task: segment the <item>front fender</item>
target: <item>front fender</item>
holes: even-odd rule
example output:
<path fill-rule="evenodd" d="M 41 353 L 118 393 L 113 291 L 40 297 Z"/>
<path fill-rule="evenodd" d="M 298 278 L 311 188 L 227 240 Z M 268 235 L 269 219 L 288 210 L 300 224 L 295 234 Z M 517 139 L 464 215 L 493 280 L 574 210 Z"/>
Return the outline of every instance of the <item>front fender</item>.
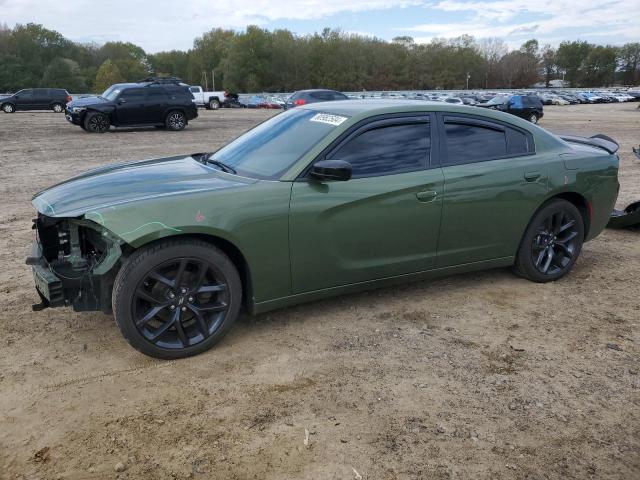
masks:
<path fill-rule="evenodd" d="M 290 295 L 291 287 L 289 256 L 288 219 L 291 184 L 287 182 L 259 182 L 241 192 L 200 192 L 151 198 L 147 200 L 115 205 L 85 212 L 85 218 L 103 226 L 132 248 L 139 248 L 155 240 L 183 235 L 205 235 L 219 238 L 233 245 L 244 257 L 251 271 L 255 302 L 265 301 Z"/>

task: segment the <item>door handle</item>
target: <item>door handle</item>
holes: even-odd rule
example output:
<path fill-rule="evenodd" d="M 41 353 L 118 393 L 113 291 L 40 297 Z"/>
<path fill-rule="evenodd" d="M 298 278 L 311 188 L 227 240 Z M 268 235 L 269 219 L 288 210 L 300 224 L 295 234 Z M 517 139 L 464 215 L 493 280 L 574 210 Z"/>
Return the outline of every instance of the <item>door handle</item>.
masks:
<path fill-rule="evenodd" d="M 526 181 L 531 182 L 536 180 L 540 178 L 541 176 L 541 172 L 537 171 L 533 171 L 529 172 L 525 172 L 524 177 Z"/>
<path fill-rule="evenodd" d="M 433 200 L 437 195 L 437 191 L 422 191 L 416 193 L 416 197 L 419 201 L 426 202 Z"/>

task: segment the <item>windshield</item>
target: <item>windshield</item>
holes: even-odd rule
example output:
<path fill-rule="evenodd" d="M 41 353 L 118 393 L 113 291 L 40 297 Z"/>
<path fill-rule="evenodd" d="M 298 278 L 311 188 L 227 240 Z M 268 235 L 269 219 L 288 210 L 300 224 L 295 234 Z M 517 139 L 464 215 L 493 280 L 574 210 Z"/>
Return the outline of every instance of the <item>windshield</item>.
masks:
<path fill-rule="evenodd" d="M 239 175 L 249 177 L 264 179 L 277 179 L 339 124 L 345 121 L 347 117 L 316 112 L 310 110 L 296 109 L 281 113 L 264 122 L 217 151 L 212 158 L 234 168 Z"/>
<path fill-rule="evenodd" d="M 113 85 L 110 87 L 102 93 L 101 97 L 108 100 L 112 100 L 111 101 L 116 99 L 121 90 L 121 89 L 116 86 L 117 85 Z"/>

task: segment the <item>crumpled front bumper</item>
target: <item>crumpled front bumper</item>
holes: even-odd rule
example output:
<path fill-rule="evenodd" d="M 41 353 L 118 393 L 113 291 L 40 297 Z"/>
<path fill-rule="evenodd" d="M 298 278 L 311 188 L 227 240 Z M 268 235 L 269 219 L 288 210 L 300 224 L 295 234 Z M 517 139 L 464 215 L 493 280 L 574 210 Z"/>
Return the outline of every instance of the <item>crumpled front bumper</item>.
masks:
<path fill-rule="evenodd" d="M 31 249 L 31 254 L 27 259 L 26 263 L 32 267 L 32 272 L 36 289 L 40 297 L 41 303 L 32 305 L 33 311 L 38 311 L 48 307 L 58 307 L 67 305 L 62 284 L 62 280 L 51 271 L 46 260 L 42 254 L 42 249 L 38 243 L 34 242 Z"/>
<path fill-rule="evenodd" d="M 90 221 L 78 218 L 52 218 L 40 214 L 33 224 L 37 234 L 26 263 L 31 266 L 35 287 L 41 302 L 32 306 L 35 311 L 50 307 L 72 306 L 75 311 L 102 311 L 107 313 L 111 311 L 111 294 L 114 280 L 121 262 L 122 252 L 121 248 L 122 242 L 103 227 Z"/>

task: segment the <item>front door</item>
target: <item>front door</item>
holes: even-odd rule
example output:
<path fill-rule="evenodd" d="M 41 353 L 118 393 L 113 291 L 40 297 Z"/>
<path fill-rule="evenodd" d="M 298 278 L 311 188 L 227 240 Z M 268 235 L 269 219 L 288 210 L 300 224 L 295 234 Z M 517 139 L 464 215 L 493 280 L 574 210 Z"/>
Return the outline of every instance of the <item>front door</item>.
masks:
<path fill-rule="evenodd" d="M 15 97 L 15 102 L 16 110 L 31 110 L 35 109 L 34 104 L 35 100 L 34 95 L 34 89 L 25 89 L 16 93 Z"/>
<path fill-rule="evenodd" d="M 349 181 L 319 181 L 306 176 L 293 183 L 290 212 L 290 243 L 293 293 L 300 293 L 432 269 L 435 263 L 442 202 L 443 175 L 433 158 L 431 119 L 429 113 L 419 117 L 396 117 L 370 123 L 361 127 L 342 140 L 322 158 L 348 161 L 352 165 L 353 175 Z"/>
<path fill-rule="evenodd" d="M 140 88 L 126 89 L 121 93 L 116 101 L 116 116 L 119 125 L 134 125 L 146 123 L 147 113 L 145 107 L 145 103 L 146 93 L 145 89 Z"/>

